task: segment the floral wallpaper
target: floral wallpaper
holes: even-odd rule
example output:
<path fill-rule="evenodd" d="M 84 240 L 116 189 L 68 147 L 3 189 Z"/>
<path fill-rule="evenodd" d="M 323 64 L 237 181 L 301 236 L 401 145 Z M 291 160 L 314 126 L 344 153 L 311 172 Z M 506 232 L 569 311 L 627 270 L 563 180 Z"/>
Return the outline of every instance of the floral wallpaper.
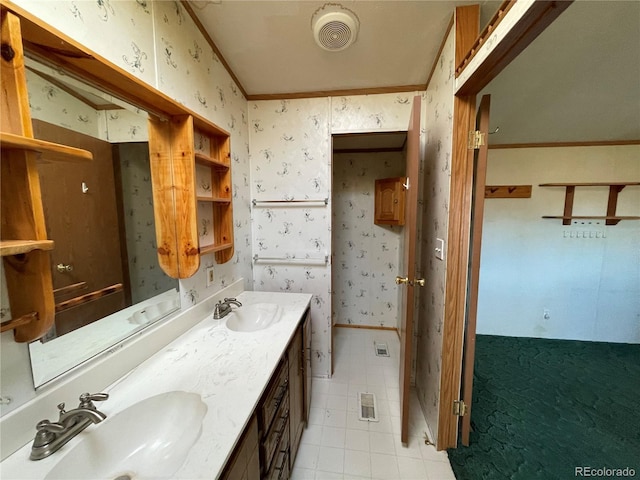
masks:
<path fill-rule="evenodd" d="M 252 268 L 249 151 L 247 101 L 238 87 L 219 61 L 193 21 L 179 1 L 119 0 L 15 0 L 15 4 L 67 36 L 83 45 L 152 87 L 177 100 L 230 133 L 232 172 L 235 250 L 233 259 L 223 265 L 216 265 L 213 253 L 202 257 L 199 271 L 193 277 L 179 281 L 182 307 L 186 308 L 206 298 L 241 278 L 245 278 L 245 289 L 251 289 Z M 14 401 L 9 409 L 33 397 L 33 389 L 28 375 L 12 375 L 9 369 L 29 371 L 27 345 L 17 345 L 21 353 L 13 352 L 9 362 L 2 349 L 2 391 L 12 393 Z M 129 137 L 141 140 L 142 131 L 147 131 L 145 122 L 139 131 L 137 122 L 131 132 L 129 124 L 124 130 Z M 99 130 L 117 134 L 107 117 L 96 121 Z M 210 287 L 206 287 L 206 269 L 215 265 L 215 281 Z M 8 316 L 6 296 L 2 295 L 2 314 Z M 6 332 L 1 338 L 9 338 L 12 332 Z M 118 138 L 123 133 L 118 129 Z"/>
<path fill-rule="evenodd" d="M 444 314 L 446 259 L 440 260 L 435 257 L 436 237 L 444 240 L 446 249 L 449 209 L 449 192 L 451 171 L 454 83 L 454 35 L 452 31 L 446 41 L 429 86 L 423 97 L 421 148 L 422 154 L 421 176 L 423 197 L 419 202 L 422 215 L 420 245 L 422 254 L 420 268 L 426 283 L 418 299 L 418 323 L 416 331 L 415 379 L 419 399 L 432 434 L 432 442 L 436 439 L 438 420 L 442 342 Z"/>
<path fill-rule="evenodd" d="M 253 253 L 259 256 L 253 267 L 254 290 L 312 292 L 312 372 L 314 376 L 330 377 L 331 365 L 332 292 L 341 286 L 332 284 L 332 265 L 336 260 L 331 244 L 332 218 L 332 178 L 331 133 L 407 130 L 412 94 L 386 94 L 377 95 L 249 102 L 249 119 L 251 179 L 251 197 L 258 202 L 252 211 Z M 324 255 L 328 255 L 328 265 L 324 264 Z M 315 201 L 306 203 L 299 200 Z"/>
<path fill-rule="evenodd" d="M 342 153 L 333 155 L 333 215 L 332 219 L 333 271 L 333 306 L 334 324 L 345 324 L 365 326 L 398 327 L 398 289 L 394 282 L 402 261 L 400 256 L 405 227 L 374 225 L 375 179 L 400 177 L 405 175 L 405 154 L 401 152 L 379 152 L 375 153 Z"/>
<path fill-rule="evenodd" d="M 231 139 L 235 252 L 233 260 L 223 265 L 216 265 L 213 253 L 202 257 L 200 270 L 192 277 L 179 282 L 184 307 L 192 305 L 242 277 L 248 289 L 251 277 L 251 242 L 250 223 L 247 101 L 179 1 L 106 0 L 94 1 L 62 0 L 48 1 L 16 0 L 18 5 L 146 83 L 178 101 L 230 133 Z M 215 265 L 215 280 L 212 286 L 206 287 L 206 269 Z"/>

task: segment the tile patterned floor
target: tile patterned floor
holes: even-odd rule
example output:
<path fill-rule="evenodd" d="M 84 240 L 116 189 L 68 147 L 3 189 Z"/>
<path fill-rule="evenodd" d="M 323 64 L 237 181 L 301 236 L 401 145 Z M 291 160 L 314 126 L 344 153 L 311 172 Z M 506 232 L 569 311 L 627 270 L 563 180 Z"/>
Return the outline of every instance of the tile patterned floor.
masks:
<path fill-rule="evenodd" d="M 372 479 L 395 480 L 455 480 L 447 455 L 424 443 L 424 437 L 427 427 L 415 393 L 411 393 L 410 440 L 406 447 L 400 443 L 400 410 L 398 385 L 399 367 L 399 342 L 396 332 L 376 330 L 337 328 L 334 346 L 335 373 L 331 379 L 314 378 L 312 386 L 312 400 L 309 426 L 304 431 L 292 474 L 292 480 Z M 357 411 L 357 392 L 370 392 L 376 394 L 379 422 L 359 421 Z M 379 357 L 375 355 L 374 342 L 387 343 L 391 357 Z"/>

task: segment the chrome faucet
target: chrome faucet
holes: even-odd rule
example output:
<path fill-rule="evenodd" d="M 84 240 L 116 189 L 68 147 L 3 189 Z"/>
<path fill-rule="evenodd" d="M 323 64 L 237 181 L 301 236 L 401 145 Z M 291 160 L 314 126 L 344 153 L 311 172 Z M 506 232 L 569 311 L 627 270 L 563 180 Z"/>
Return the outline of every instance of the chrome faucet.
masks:
<path fill-rule="evenodd" d="M 224 300 L 218 302 L 215 306 L 214 310 L 213 319 L 222 319 L 232 311 L 231 304 L 235 305 L 241 308 L 242 304 L 234 298 L 224 298 Z"/>
<path fill-rule="evenodd" d="M 57 406 L 60 412 L 58 422 L 51 422 L 45 419 L 39 422 L 36 426 L 37 432 L 32 447 L 30 457 L 31 460 L 39 460 L 47 457 L 55 452 L 92 423 L 99 423 L 106 418 L 105 414 L 97 410 L 93 401 L 103 401 L 109 398 L 108 394 L 103 393 L 93 394 L 85 393 L 80 396 L 80 403 L 78 408 L 67 411 L 65 411 L 65 404 L 61 403 Z"/>

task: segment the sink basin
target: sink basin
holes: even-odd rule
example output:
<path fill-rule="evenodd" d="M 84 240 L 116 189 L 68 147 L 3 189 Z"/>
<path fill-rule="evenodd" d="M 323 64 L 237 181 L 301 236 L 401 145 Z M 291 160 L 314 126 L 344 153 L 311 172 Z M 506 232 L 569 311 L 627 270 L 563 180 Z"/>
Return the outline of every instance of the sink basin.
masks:
<path fill-rule="evenodd" d="M 148 398 L 125 409 L 97 425 L 91 425 L 81 434 L 82 440 L 69 451 L 50 471 L 44 480 L 77 479 L 108 480 L 169 479 L 183 464 L 191 448 L 201 434 L 202 422 L 207 410 L 206 404 L 202 402 L 200 395 L 181 391 L 174 391 Z M 53 455 L 62 455 L 65 447 Z"/>
<path fill-rule="evenodd" d="M 231 330 L 241 332 L 251 332 L 264 329 L 276 323 L 280 320 L 282 312 L 279 305 L 270 303 L 258 303 L 243 306 L 233 310 L 228 316 L 226 322 L 226 326 Z"/>

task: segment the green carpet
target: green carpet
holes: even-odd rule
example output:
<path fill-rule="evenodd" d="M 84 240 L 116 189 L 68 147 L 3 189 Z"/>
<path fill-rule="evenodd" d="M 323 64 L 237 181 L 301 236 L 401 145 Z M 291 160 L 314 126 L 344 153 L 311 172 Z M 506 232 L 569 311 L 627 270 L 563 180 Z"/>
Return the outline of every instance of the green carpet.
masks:
<path fill-rule="evenodd" d="M 635 478 L 640 480 L 640 345 L 555 340 L 478 335 L 476 349 L 471 444 L 447 451 L 457 480 L 494 479 L 562 479 L 577 478 L 575 467 L 606 468 L 631 468 L 635 470 Z M 625 478 L 612 476 L 593 476 L 588 478 Z"/>

